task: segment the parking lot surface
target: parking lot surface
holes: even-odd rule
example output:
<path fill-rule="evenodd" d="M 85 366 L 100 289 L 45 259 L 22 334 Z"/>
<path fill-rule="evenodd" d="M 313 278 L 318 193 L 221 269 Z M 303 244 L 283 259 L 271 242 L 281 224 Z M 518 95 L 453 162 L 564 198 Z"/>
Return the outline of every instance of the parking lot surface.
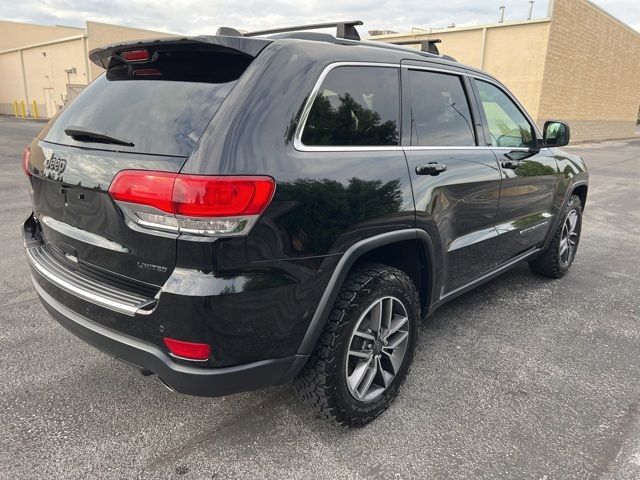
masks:
<path fill-rule="evenodd" d="M 584 156 L 590 169 L 591 183 L 579 253 L 568 276 L 556 282 L 532 275 L 525 264 L 452 302 L 424 322 L 414 366 L 398 399 L 382 417 L 363 429 L 349 430 L 318 419 L 299 403 L 288 386 L 216 399 L 181 396 L 78 340 L 51 319 L 40 304 L 33 290 L 20 238 L 20 225 L 30 212 L 26 181 L 20 167 L 20 152 L 43 124 L 0 117 L 0 246 L 0 426 L 0 479 L 46 478 L 307 479 L 511 478 L 548 479 L 573 478 L 640 479 L 640 139 L 577 146 L 568 149 Z"/>

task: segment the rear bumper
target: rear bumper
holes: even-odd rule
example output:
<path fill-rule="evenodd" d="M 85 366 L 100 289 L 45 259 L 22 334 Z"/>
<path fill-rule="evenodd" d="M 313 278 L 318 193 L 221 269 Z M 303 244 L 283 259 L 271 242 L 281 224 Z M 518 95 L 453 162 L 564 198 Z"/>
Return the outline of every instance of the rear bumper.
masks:
<path fill-rule="evenodd" d="M 142 341 L 99 324 L 71 310 L 50 295 L 33 279 L 34 285 L 43 305 L 55 320 L 76 336 L 99 349 L 137 367 L 153 372 L 166 384 L 175 391 L 186 394 L 204 396 L 221 396 L 285 383 L 291 380 L 303 366 L 308 357 L 301 355 L 293 355 L 283 358 L 264 360 L 247 364 L 229 367 L 209 368 L 193 367 L 177 363 L 155 345 Z"/>

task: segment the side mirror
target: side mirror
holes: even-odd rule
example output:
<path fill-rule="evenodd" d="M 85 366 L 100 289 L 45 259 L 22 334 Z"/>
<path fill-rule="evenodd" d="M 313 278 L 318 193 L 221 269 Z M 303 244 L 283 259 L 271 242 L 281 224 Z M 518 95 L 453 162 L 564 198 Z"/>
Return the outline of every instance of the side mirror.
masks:
<path fill-rule="evenodd" d="M 552 147 L 560 147 L 568 145 L 570 138 L 570 128 L 567 123 L 560 121 L 548 121 L 544 124 L 543 135 L 544 145 Z"/>

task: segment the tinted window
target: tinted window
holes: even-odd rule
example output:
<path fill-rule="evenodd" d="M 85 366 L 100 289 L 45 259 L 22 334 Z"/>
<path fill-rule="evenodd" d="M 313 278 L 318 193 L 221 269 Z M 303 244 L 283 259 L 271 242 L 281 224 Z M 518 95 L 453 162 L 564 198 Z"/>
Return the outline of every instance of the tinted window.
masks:
<path fill-rule="evenodd" d="M 460 77 L 452 75 L 416 70 L 409 70 L 409 84 L 411 95 L 411 145 L 426 146 L 476 146 L 472 119 L 468 102 Z"/>
<path fill-rule="evenodd" d="M 130 67 L 120 65 L 110 69 L 88 86 L 52 120 L 39 136 L 50 142 L 83 147 L 181 156 L 188 156 L 216 111 L 228 94 L 247 64 L 228 60 L 229 55 L 207 52 L 195 56 L 190 52 L 169 52 L 162 55 L 153 64 Z M 101 133 L 133 143 L 133 147 L 119 146 L 102 143 L 75 141 L 63 131 L 70 126 Z"/>
<path fill-rule="evenodd" d="M 481 81 L 476 82 L 478 88 L 483 108 L 487 119 L 489 131 L 491 136 L 491 145 L 499 147 L 518 147 L 533 146 L 533 138 L 532 127 L 528 121 L 512 100 L 501 90 L 495 86 L 489 83 Z"/>
<path fill-rule="evenodd" d="M 302 135 L 302 142 L 307 145 L 326 146 L 381 146 L 398 145 L 399 141 L 398 127 L 399 123 L 399 74 L 397 68 L 373 67 L 354 67 L 346 66 L 332 69 L 325 79 L 314 101 Z"/>

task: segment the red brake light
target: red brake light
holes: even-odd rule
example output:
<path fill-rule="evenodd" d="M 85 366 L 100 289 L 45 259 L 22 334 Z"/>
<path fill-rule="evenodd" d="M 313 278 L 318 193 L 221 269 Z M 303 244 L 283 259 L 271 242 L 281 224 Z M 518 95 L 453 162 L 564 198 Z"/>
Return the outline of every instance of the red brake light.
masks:
<path fill-rule="evenodd" d="M 271 201 L 275 188 L 275 181 L 269 177 L 227 177 L 219 176 L 215 177 L 188 175 L 178 175 L 175 180 L 172 200 L 175 214 L 184 216 L 207 217 L 223 217 L 261 214 Z"/>
<path fill-rule="evenodd" d="M 246 235 L 272 200 L 276 184 L 272 178 L 267 176 L 213 176 L 183 175 L 175 173 L 134 170 L 125 170 L 118 173 L 112 182 L 109 191 L 112 198 L 117 201 L 128 219 L 145 228 L 196 235 L 215 236 L 233 236 Z"/>
<path fill-rule="evenodd" d="M 175 173 L 134 170 L 125 170 L 118 173 L 108 191 L 115 200 L 154 207 L 164 212 L 184 216 L 207 217 L 223 217 L 261 214 L 271 201 L 275 188 L 275 182 L 271 177 L 261 176 L 214 176 L 180 175 Z"/>
<path fill-rule="evenodd" d="M 158 77 L 162 76 L 161 72 L 156 69 L 138 69 L 133 71 L 133 76 L 136 77 Z"/>
<path fill-rule="evenodd" d="M 108 190 L 112 198 L 119 201 L 150 206 L 167 213 L 173 213 L 172 203 L 171 200 L 174 181 L 177 175 L 176 173 L 164 172 L 150 172 L 135 170 L 125 170 L 118 173 Z"/>
<path fill-rule="evenodd" d="M 131 50 L 129 51 L 121 52 L 120 55 L 122 58 L 130 62 L 136 62 L 147 61 L 149 58 L 149 52 L 146 50 Z"/>
<path fill-rule="evenodd" d="M 28 146 L 23 150 L 22 157 L 22 167 L 24 172 L 27 176 L 31 176 L 31 173 L 29 169 L 30 157 L 30 147 Z"/>
<path fill-rule="evenodd" d="M 170 338 L 164 338 L 163 341 L 166 346 L 174 356 L 190 360 L 207 360 L 211 353 L 211 348 L 209 344 L 182 341 Z"/>

